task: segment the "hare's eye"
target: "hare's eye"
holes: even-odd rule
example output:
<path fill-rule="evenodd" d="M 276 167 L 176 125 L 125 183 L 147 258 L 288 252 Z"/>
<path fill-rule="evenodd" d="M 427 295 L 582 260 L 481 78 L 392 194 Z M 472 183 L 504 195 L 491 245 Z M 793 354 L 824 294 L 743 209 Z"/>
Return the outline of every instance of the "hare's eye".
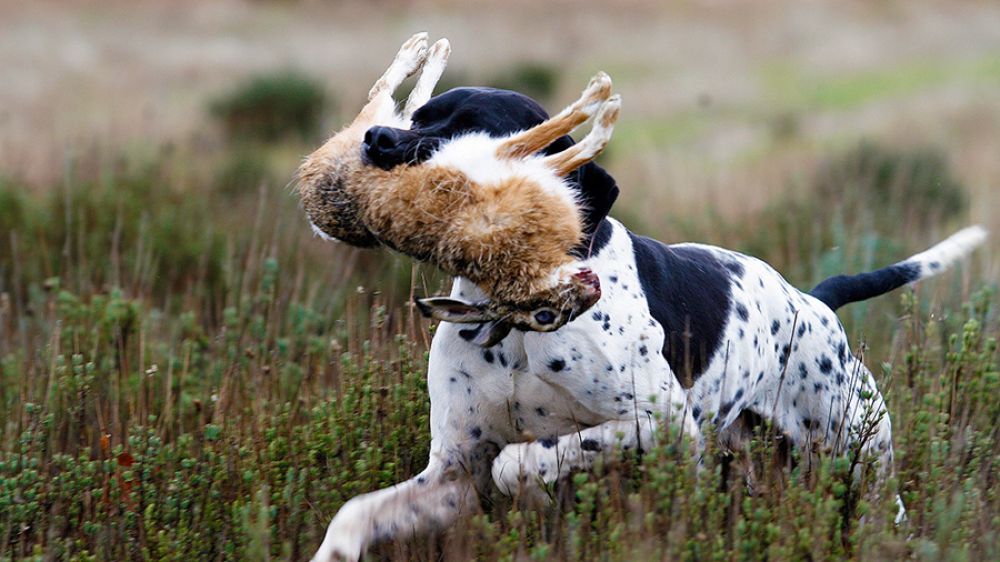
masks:
<path fill-rule="evenodd" d="M 550 309 L 542 309 L 534 312 L 534 320 L 540 325 L 549 325 L 556 321 L 556 313 Z"/>

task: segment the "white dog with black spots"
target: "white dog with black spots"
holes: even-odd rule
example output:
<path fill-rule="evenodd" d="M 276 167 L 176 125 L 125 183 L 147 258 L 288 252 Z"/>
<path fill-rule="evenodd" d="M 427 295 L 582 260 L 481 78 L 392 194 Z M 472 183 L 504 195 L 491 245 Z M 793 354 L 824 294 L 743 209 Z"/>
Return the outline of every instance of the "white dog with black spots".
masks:
<path fill-rule="evenodd" d="M 580 247 L 578 265 L 599 275 L 602 297 L 593 307 L 552 333 L 512 330 L 487 349 L 473 342 L 493 341 L 481 331 L 499 329 L 493 319 L 482 317 L 484 293 L 467 279 L 455 278 L 446 309 L 434 309 L 441 299 L 424 301 L 425 312 L 457 322 L 441 322 L 432 341 L 427 377 L 431 404 L 431 454 L 426 469 L 403 483 L 350 499 L 336 514 L 314 559 L 324 562 L 338 558 L 356 561 L 373 541 L 402 538 L 444 526 L 478 509 L 479 497 L 494 483 L 503 493 L 533 494 L 532 489 L 593 465 L 596 459 L 617 449 L 648 449 L 668 422 L 702 445 L 703 428 L 711 424 L 723 443 L 740 444 L 747 431 L 745 413 L 770 422 L 796 447 L 817 447 L 836 453 L 852 450 L 877 457 L 881 478 L 892 473 L 893 451 L 890 417 L 870 371 L 853 354 L 835 310 L 846 303 L 867 299 L 943 271 L 983 242 L 987 234 L 980 226 L 964 229 L 925 252 L 875 272 L 830 278 L 807 294 L 796 289 L 768 264 L 736 252 L 700 244 L 667 245 L 634 234 L 606 214 L 619 191 L 609 175 L 592 162 L 570 177 L 567 185 L 589 210 L 587 239 Z M 485 132 L 498 136 L 536 125 L 547 117 L 534 101 L 509 91 L 461 87 L 431 99 L 413 115 L 414 126 L 405 137 L 441 147 L 461 142 L 465 132 Z M 392 158 L 393 147 L 381 146 L 382 154 L 368 154 L 374 165 L 420 165 L 420 161 L 378 162 L 379 157 Z M 553 312 L 540 309 L 541 322 Z M 900 501 L 897 521 L 906 513 Z"/>

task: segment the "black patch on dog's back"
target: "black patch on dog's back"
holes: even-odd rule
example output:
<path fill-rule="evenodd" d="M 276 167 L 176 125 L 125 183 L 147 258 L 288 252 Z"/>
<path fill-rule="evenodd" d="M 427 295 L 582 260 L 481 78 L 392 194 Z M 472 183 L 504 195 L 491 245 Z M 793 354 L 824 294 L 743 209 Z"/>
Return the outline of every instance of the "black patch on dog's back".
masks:
<path fill-rule="evenodd" d="M 709 360 L 719 348 L 732 303 L 731 292 L 731 271 L 709 251 L 701 248 L 685 246 L 667 246 L 655 240 L 630 233 L 638 274 L 651 314 L 663 327 L 665 336 L 662 353 L 681 384 L 688 389 L 706 369 Z"/>

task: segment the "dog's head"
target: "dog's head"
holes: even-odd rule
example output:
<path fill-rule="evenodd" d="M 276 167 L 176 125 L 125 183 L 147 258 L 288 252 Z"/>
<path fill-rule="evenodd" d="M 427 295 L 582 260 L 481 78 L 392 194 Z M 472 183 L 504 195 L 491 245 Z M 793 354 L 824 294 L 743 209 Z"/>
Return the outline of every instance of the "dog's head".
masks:
<path fill-rule="evenodd" d="M 516 92 L 486 88 L 458 88 L 428 100 L 447 58 L 447 41 L 440 41 L 428 50 L 425 36 L 417 35 L 403 45 L 390 67 L 370 91 L 369 102 L 352 122 L 306 159 L 299 171 L 300 193 L 314 232 L 363 247 L 382 243 L 478 283 L 493 300 L 468 304 L 429 298 L 420 304 L 426 314 L 448 321 L 491 323 L 495 335 L 511 327 L 536 331 L 553 331 L 593 305 L 601 295 L 598 278 L 589 271 L 581 271 L 576 259 L 586 253 L 591 238 L 619 193 L 613 179 L 591 160 L 603 150 L 617 116 L 620 100 L 611 94 L 611 78 L 599 72 L 576 101 L 551 120 L 538 103 Z M 407 75 L 422 72 L 403 110 L 398 111 L 391 95 Z M 567 134 L 594 116 L 594 129 L 577 146 Z"/>
<path fill-rule="evenodd" d="M 549 118 L 539 103 L 522 94 L 506 90 L 464 87 L 454 89 L 433 98 L 413 114 L 410 129 L 376 126 L 367 130 L 362 147 L 362 159 L 365 164 L 389 171 L 399 166 L 418 166 L 431 158 L 440 147 L 465 134 L 485 132 L 492 137 L 501 137 L 532 128 Z M 527 331 L 547 332 L 556 330 L 591 307 L 600 297 L 600 282 L 591 270 L 565 268 L 554 274 L 551 286 L 522 300 L 505 302 L 490 300 L 473 302 L 447 297 L 435 297 L 418 301 L 419 310 L 426 316 L 449 322 L 481 324 L 474 332 L 473 342 L 488 347 L 503 339 L 512 328 Z M 565 180 L 574 190 L 584 212 L 584 237 L 579 254 L 588 245 L 590 236 L 607 214 L 619 191 L 614 180 L 597 164 L 590 162 L 571 172 Z M 543 155 L 560 153 L 575 143 L 569 135 L 560 137 L 542 150 Z"/>
<path fill-rule="evenodd" d="M 545 110 L 533 99 L 517 92 L 492 88 L 462 87 L 453 89 L 434 97 L 412 114 L 411 127 L 407 129 L 385 126 L 374 126 L 366 131 L 361 150 L 363 162 L 387 170 L 403 165 L 412 166 L 426 161 L 443 145 L 456 137 L 475 132 L 484 132 L 496 138 L 533 127 L 549 118 Z M 575 188 L 585 213 L 585 233 L 591 234 L 605 217 L 619 194 L 619 190 L 613 178 L 596 163 L 590 162 L 574 170 L 565 180 Z M 561 137 L 541 151 L 545 154 L 553 154 L 563 151 L 575 143 L 569 135 Z"/>

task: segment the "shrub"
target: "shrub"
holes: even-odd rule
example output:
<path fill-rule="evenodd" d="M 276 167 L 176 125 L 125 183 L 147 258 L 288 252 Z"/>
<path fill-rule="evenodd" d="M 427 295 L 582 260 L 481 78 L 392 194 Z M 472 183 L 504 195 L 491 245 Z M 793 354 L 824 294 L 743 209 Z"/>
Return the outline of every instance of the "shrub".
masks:
<path fill-rule="evenodd" d="M 215 185 L 219 192 L 228 195 L 233 195 L 254 191 L 263 184 L 270 185 L 275 184 L 275 179 L 268 162 L 268 154 L 261 150 L 252 147 L 242 146 L 234 149 L 227 155 L 227 159 L 216 174 Z"/>
<path fill-rule="evenodd" d="M 328 101 L 322 85 L 297 71 L 284 70 L 274 73 L 253 77 L 238 86 L 230 92 L 219 97 L 210 104 L 210 112 L 219 121 L 229 139 L 244 140 L 275 141 L 283 138 L 294 137 L 304 140 L 311 140 L 317 135 Z"/>
<path fill-rule="evenodd" d="M 952 174 L 944 154 L 932 148 L 894 149 L 873 141 L 863 141 L 855 148 L 822 164 L 818 169 L 813 181 L 815 193 L 824 206 L 828 204 L 840 209 L 849 221 L 856 219 L 869 221 L 876 227 L 883 225 L 924 227 L 954 217 L 966 209 L 967 201 L 966 190 Z"/>
<path fill-rule="evenodd" d="M 503 72 L 489 83 L 493 87 L 507 89 L 519 92 L 535 99 L 543 103 L 550 101 L 555 92 L 558 85 L 559 74 L 556 67 L 547 63 L 535 62 L 521 62 Z"/>

